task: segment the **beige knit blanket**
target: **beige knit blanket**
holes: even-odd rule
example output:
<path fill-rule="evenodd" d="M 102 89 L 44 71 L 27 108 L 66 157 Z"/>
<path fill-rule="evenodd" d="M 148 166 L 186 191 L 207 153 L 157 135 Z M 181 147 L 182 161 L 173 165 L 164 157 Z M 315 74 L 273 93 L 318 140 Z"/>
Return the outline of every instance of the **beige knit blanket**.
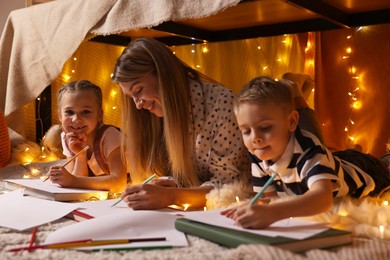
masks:
<path fill-rule="evenodd" d="M 76 50 L 89 33 L 99 35 L 109 35 L 133 29 L 152 27 L 166 21 L 176 21 L 185 19 L 206 17 L 238 4 L 239 0 L 116 0 L 58 0 L 13 11 L 8 18 L 0 42 L 0 110 L 7 116 L 35 98 L 54 80 L 61 71 L 64 64 Z"/>

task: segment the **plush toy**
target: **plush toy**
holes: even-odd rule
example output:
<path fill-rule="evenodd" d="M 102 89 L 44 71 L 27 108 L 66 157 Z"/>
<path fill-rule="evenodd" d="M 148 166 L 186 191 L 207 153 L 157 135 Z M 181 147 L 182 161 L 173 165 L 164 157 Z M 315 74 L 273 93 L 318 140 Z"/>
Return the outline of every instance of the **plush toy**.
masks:
<path fill-rule="evenodd" d="M 64 158 L 63 151 L 61 143 L 61 135 L 62 129 L 60 125 L 58 124 L 54 124 L 56 125 L 51 126 L 49 130 L 46 133 L 42 141 L 42 147 L 54 155 L 58 158 Z"/>

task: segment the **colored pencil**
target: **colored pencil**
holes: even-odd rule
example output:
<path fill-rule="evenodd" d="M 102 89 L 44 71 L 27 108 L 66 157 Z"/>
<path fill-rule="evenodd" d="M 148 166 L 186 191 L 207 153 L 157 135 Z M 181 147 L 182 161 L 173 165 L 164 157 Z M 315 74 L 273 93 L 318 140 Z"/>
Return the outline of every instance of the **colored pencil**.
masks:
<path fill-rule="evenodd" d="M 39 249 L 62 249 L 78 247 L 86 247 L 97 246 L 108 245 L 123 244 L 141 242 L 149 242 L 162 241 L 166 241 L 166 237 L 157 237 L 155 238 L 147 238 L 125 239 L 103 240 L 94 240 L 88 239 L 86 240 L 72 241 L 60 243 L 46 244 L 38 245 L 30 247 L 24 247 L 16 248 L 8 250 L 8 252 L 16 252 L 28 250 L 31 251 Z"/>
<path fill-rule="evenodd" d="M 156 174 L 154 174 L 152 175 L 141 184 L 145 184 L 151 181 L 152 179 L 156 177 Z M 112 205 L 110 206 L 113 207 L 122 201 L 124 198 L 120 198 L 119 200 Z"/>
<path fill-rule="evenodd" d="M 77 153 L 71 158 L 65 162 L 65 163 L 60 166 L 63 167 L 64 167 L 77 158 L 80 154 L 90 148 L 88 147 L 90 146 L 85 146 L 82 150 Z M 50 175 L 48 175 L 44 178 L 43 182 L 47 181 L 50 177 Z"/>
<path fill-rule="evenodd" d="M 32 231 L 32 234 L 31 239 L 29 244 L 29 248 L 32 248 L 35 242 L 36 237 L 37 227 L 34 227 Z M 31 251 L 30 249 L 29 251 Z"/>
<path fill-rule="evenodd" d="M 255 204 L 257 200 L 261 197 L 266 189 L 272 182 L 277 175 L 277 173 L 273 172 L 271 176 L 258 193 L 254 196 L 250 202 L 250 206 L 251 205 Z"/>
<path fill-rule="evenodd" d="M 86 219 L 90 219 L 94 218 L 94 217 L 90 215 L 85 213 L 78 210 L 73 210 L 71 213 L 78 216 L 82 217 Z"/>

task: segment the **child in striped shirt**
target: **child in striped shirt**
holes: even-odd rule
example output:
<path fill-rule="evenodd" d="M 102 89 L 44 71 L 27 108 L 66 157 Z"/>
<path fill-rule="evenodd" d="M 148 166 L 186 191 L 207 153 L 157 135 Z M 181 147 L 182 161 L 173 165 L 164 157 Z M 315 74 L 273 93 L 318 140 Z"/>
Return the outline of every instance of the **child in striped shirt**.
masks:
<path fill-rule="evenodd" d="M 252 80 L 244 87 L 235 99 L 234 110 L 245 144 L 249 151 L 252 162 L 252 183 L 255 191 L 259 191 L 273 173 L 278 173 L 272 185 L 268 186 L 264 193 L 265 197 L 276 196 L 279 191 L 289 195 L 298 195 L 285 200 L 269 204 L 261 203 L 250 205 L 245 205 L 222 212 L 226 216 L 232 218 L 240 225 L 246 228 L 263 228 L 281 219 L 314 215 L 327 211 L 333 206 L 333 199 L 337 197 L 350 196 L 357 198 L 369 196 L 378 196 L 390 187 L 390 177 L 383 164 L 377 159 L 369 155 L 353 150 L 349 150 L 332 153 L 322 144 L 316 136 L 298 127 L 299 115 L 295 109 L 289 82 L 284 80 L 277 81 L 267 77 L 260 77 Z"/>

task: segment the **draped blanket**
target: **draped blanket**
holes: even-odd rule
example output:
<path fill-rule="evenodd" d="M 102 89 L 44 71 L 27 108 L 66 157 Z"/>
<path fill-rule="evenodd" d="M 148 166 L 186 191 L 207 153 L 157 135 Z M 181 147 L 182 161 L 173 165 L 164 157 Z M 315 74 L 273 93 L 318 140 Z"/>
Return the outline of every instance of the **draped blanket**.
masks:
<path fill-rule="evenodd" d="M 176 21 L 185 19 L 206 17 L 238 4 L 239 0 L 199 0 L 193 1 L 181 0 L 71 0 L 58 0 L 13 11 L 8 18 L 0 42 L 0 109 L 6 117 L 27 103 L 35 99 L 57 76 L 61 71 L 64 64 L 71 56 L 88 34 L 97 35 L 106 35 L 115 34 L 132 29 L 147 28 L 157 25 L 165 21 Z"/>

